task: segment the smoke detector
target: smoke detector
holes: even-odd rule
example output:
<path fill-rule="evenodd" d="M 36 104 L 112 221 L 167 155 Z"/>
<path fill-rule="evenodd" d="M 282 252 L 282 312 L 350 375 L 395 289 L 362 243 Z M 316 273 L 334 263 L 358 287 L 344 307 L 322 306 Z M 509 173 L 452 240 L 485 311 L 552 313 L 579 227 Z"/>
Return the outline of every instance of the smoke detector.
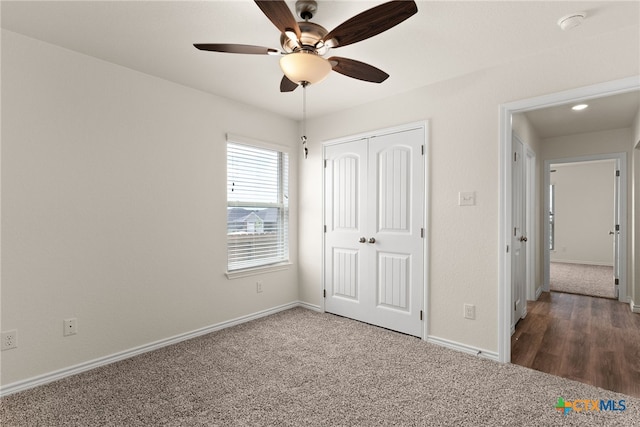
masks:
<path fill-rule="evenodd" d="M 578 13 L 573 13 L 565 16 L 559 19 L 557 23 L 563 31 L 567 31 L 578 26 L 582 24 L 586 16 L 586 12 L 576 12 Z"/>

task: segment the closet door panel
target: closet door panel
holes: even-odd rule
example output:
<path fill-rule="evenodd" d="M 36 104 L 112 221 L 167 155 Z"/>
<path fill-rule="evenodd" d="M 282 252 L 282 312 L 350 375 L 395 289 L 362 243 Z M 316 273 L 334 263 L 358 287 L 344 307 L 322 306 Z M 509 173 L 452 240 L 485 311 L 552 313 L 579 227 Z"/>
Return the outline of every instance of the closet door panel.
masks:
<path fill-rule="evenodd" d="M 364 211 L 367 189 L 367 140 L 362 140 L 348 143 L 333 145 L 325 148 L 325 157 L 326 161 L 324 187 L 325 199 L 325 248 L 324 265 L 326 301 L 324 310 L 337 314 L 362 320 L 367 306 L 371 304 L 369 294 L 363 291 L 364 284 L 368 282 L 367 260 L 366 243 L 361 242 L 366 230 L 366 218 Z"/>
<path fill-rule="evenodd" d="M 423 336 L 421 311 L 424 299 L 424 203 L 425 199 L 423 146 L 424 142 L 424 128 L 418 128 L 325 147 L 325 219 L 326 223 L 325 242 L 325 311 L 337 314 L 416 336 Z"/>

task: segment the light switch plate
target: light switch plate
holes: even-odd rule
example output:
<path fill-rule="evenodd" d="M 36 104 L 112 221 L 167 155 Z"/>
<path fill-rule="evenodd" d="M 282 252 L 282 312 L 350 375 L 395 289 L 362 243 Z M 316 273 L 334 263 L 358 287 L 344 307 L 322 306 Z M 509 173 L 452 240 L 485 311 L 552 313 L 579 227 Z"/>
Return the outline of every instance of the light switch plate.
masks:
<path fill-rule="evenodd" d="M 459 206 L 473 206 L 477 203 L 476 202 L 475 192 L 459 192 Z"/>

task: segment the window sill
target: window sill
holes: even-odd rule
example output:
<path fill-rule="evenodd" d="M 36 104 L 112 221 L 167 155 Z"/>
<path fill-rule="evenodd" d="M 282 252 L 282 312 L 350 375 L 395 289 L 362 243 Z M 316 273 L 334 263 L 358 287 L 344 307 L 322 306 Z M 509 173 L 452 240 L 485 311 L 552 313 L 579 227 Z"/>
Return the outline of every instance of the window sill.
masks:
<path fill-rule="evenodd" d="M 225 273 L 226 277 L 230 280 L 252 276 L 261 274 L 274 272 L 279 271 L 288 270 L 292 264 L 290 261 L 282 263 L 265 266 L 244 269 Z"/>

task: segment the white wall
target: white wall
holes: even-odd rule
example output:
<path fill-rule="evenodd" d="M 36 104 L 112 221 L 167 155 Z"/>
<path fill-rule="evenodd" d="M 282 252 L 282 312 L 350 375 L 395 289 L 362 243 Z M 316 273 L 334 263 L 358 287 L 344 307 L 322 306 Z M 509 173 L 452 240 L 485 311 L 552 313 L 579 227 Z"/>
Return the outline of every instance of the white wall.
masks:
<path fill-rule="evenodd" d="M 322 305 L 322 171 L 322 141 L 404 123 L 428 119 L 431 125 L 430 169 L 431 217 L 429 229 L 430 242 L 428 328 L 431 336 L 495 352 L 498 346 L 499 245 L 499 106 L 504 103 L 639 74 L 637 29 L 627 28 L 581 43 L 576 43 L 565 48 L 552 48 L 543 54 L 527 56 L 516 62 L 468 75 L 458 77 L 360 107 L 338 112 L 309 121 L 307 128 L 310 139 L 310 155 L 300 169 L 300 212 L 301 224 L 299 237 L 304 244 L 300 246 L 300 298 L 312 304 Z M 471 208 L 457 206 L 458 191 L 476 191 L 477 205 Z M 476 320 L 463 319 L 463 303 L 476 304 Z M 391 79 L 396 75 L 390 68 Z"/>
<path fill-rule="evenodd" d="M 613 237 L 608 233 L 614 229 L 614 195 L 615 161 L 610 161 L 599 162 L 584 162 L 552 165 L 552 170 L 550 182 L 555 188 L 555 249 L 550 252 L 551 262 L 563 262 L 612 266 L 614 260 Z"/>
<path fill-rule="evenodd" d="M 297 124 L 293 121 L 13 33 L 2 31 L 2 330 L 18 329 L 18 348 L 2 352 L 2 385 L 7 384 L 298 300 L 297 273 L 297 179 L 291 179 L 291 252 L 294 265 L 286 271 L 233 280 L 226 279 L 226 171 L 225 132 L 230 132 L 292 147 L 291 175 L 297 176 Z M 63 338 L 62 319 L 77 317 L 79 334 Z M 262 280 L 264 293 L 256 294 L 255 281 Z"/>

